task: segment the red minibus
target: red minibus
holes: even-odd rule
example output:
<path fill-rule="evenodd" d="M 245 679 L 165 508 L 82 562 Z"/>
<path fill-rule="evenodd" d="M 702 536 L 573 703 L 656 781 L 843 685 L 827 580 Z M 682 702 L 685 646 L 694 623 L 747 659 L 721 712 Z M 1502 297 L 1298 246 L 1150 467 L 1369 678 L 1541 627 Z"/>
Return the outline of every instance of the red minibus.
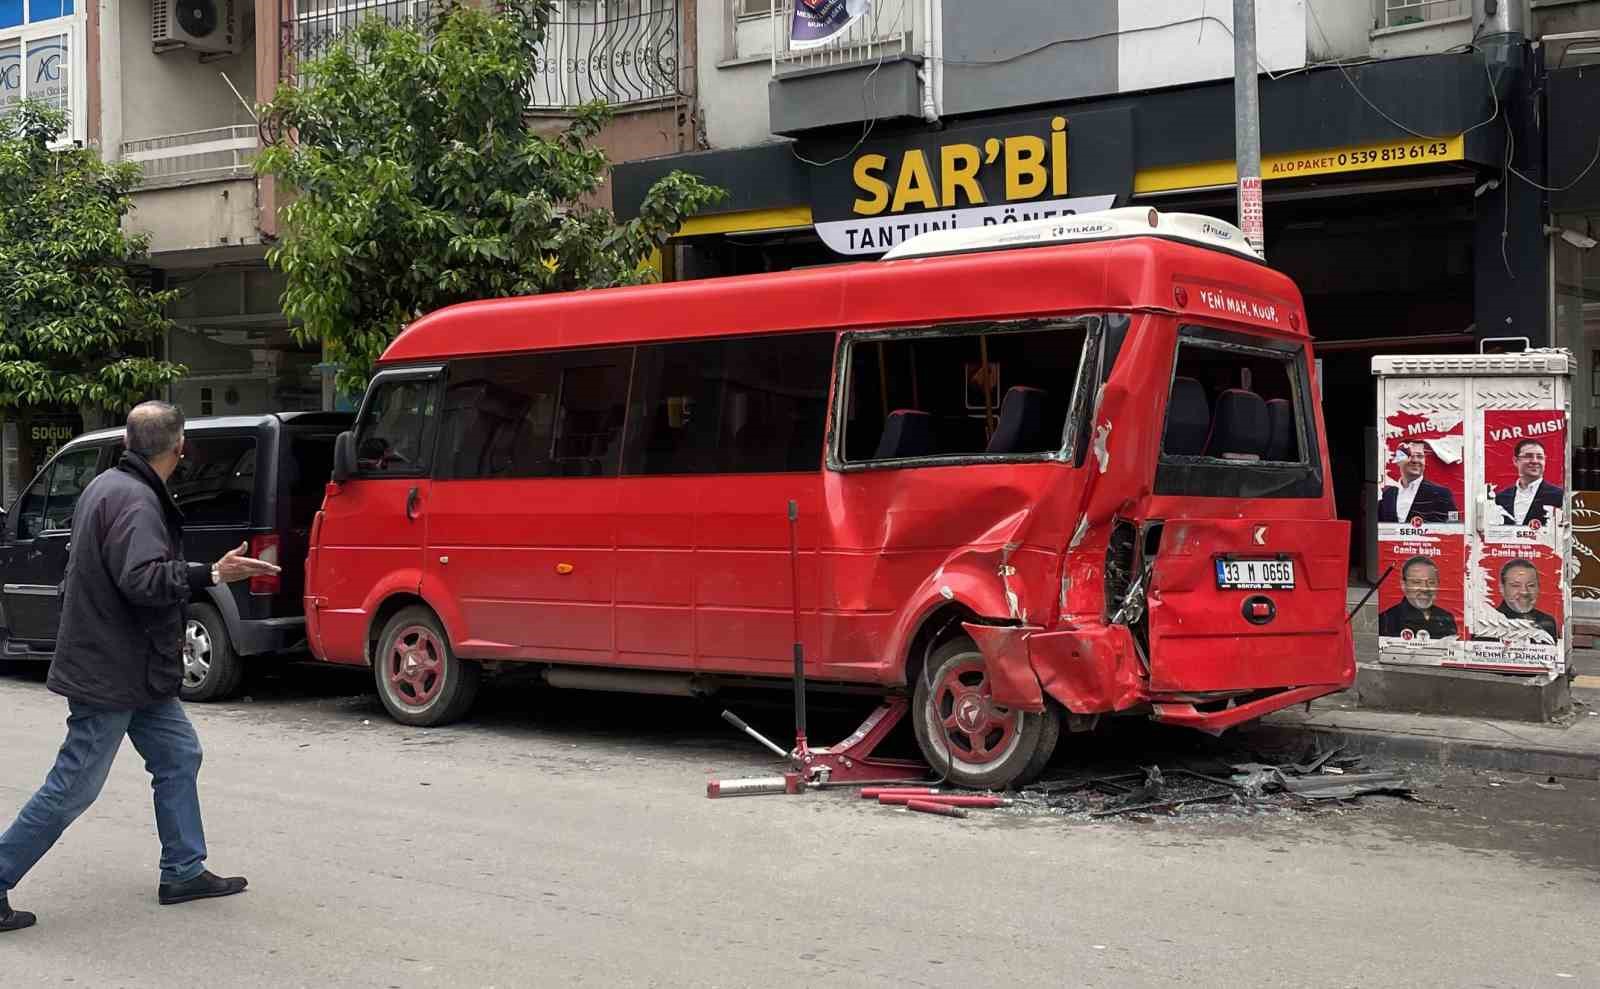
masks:
<path fill-rule="evenodd" d="M 1001 788 L 1040 773 L 1063 731 L 1089 730 L 1101 715 L 1125 713 L 1214 732 L 1349 686 L 1355 668 L 1346 616 L 1348 523 L 1337 520 L 1302 299 L 1290 280 L 1257 260 L 1236 228 L 1209 218 L 1133 208 L 1020 224 L 923 234 L 879 261 L 800 271 L 466 303 L 419 318 L 384 353 L 351 432 L 343 434 L 308 556 L 306 606 L 310 647 L 323 661 L 371 666 L 385 707 L 404 724 L 437 725 L 463 716 L 484 676 L 531 663 L 554 686 L 694 694 L 734 683 L 789 682 L 797 605 L 809 683 L 908 695 L 916 738 L 928 760 L 965 785 Z M 798 502 L 798 581 L 791 577 L 789 501 Z"/>

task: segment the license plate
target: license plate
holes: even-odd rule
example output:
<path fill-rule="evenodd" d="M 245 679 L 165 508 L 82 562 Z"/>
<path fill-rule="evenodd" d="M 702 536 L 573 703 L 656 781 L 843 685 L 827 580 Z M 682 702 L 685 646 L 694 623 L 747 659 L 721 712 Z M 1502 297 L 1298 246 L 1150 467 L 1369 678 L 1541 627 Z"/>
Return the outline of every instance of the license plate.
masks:
<path fill-rule="evenodd" d="M 1217 559 L 1216 564 L 1217 586 L 1222 589 L 1262 590 L 1267 589 L 1292 589 L 1296 586 L 1293 561 L 1272 559 Z"/>

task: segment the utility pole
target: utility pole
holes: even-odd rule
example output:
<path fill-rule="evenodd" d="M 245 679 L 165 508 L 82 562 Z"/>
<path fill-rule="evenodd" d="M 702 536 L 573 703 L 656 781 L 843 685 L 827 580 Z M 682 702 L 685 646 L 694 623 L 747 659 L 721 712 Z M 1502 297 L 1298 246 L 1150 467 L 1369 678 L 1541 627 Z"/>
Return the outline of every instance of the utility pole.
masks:
<path fill-rule="evenodd" d="M 1233 31 L 1235 63 L 1234 79 L 1238 218 L 1246 239 L 1259 256 L 1264 257 L 1264 227 L 1261 183 L 1259 111 L 1257 70 L 1255 0 L 1233 0 Z"/>

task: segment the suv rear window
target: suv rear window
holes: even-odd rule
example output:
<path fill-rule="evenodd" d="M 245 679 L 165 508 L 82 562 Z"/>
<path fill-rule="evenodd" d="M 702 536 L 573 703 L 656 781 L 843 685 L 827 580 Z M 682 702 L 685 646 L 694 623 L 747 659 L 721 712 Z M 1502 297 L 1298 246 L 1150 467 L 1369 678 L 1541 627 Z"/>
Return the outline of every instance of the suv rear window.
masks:
<path fill-rule="evenodd" d="M 1305 349 L 1303 345 L 1192 326 L 1182 327 L 1169 392 L 1156 485 L 1156 494 L 1241 498 L 1311 498 L 1323 494 L 1320 454 L 1316 444 Z"/>
<path fill-rule="evenodd" d="M 190 526 L 249 526 L 251 521 L 251 510 L 256 478 L 256 440 L 252 437 L 190 435 L 185 439 L 184 456 L 169 481 L 169 487 Z"/>
<path fill-rule="evenodd" d="M 289 432 L 288 457 L 284 465 L 288 494 L 289 522 L 290 528 L 308 528 L 321 505 L 326 486 L 331 477 L 336 433 Z"/>

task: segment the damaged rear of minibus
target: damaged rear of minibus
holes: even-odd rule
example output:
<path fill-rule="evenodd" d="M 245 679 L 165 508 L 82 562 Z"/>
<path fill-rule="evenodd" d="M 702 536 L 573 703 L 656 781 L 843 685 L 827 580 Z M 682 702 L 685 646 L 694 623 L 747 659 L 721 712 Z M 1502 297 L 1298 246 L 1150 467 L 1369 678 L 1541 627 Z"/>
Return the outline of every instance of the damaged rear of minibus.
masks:
<path fill-rule="evenodd" d="M 883 267 L 944 263 L 997 250 L 1019 255 L 1061 244 L 1096 263 L 1063 265 L 1062 276 L 1092 279 L 1069 287 L 1075 306 L 1098 313 L 1076 321 L 1084 339 L 1069 403 L 1053 421 L 1060 448 L 1034 464 L 967 462 L 959 481 L 946 455 L 898 463 L 927 481 L 919 497 L 963 506 L 947 519 L 951 530 L 983 531 L 966 547 L 955 550 L 901 612 L 893 642 L 907 644 L 915 737 L 929 762 L 963 785 L 1003 788 L 1040 774 L 1062 735 L 1093 729 L 1102 716 L 1125 714 L 1214 733 L 1350 686 L 1354 675 L 1353 641 L 1345 615 L 1349 530 L 1336 516 L 1303 300 L 1290 280 L 1258 260 L 1237 228 L 1210 218 L 1130 208 L 1051 222 L 923 235 L 890 252 Z M 987 450 L 1008 449 L 1010 432 L 1049 427 L 1053 417 L 1021 381 L 1038 362 L 991 329 L 962 364 L 971 415 L 994 415 Z M 830 467 L 849 472 L 849 435 L 856 381 L 870 362 L 857 356 L 834 413 L 845 440 Z M 885 431 L 917 428 L 926 417 L 907 409 L 889 414 Z M 888 334 L 847 341 L 849 349 L 905 342 Z M 874 374 L 895 357 L 879 349 Z M 880 506 L 892 514 L 895 497 L 886 493 Z"/>

